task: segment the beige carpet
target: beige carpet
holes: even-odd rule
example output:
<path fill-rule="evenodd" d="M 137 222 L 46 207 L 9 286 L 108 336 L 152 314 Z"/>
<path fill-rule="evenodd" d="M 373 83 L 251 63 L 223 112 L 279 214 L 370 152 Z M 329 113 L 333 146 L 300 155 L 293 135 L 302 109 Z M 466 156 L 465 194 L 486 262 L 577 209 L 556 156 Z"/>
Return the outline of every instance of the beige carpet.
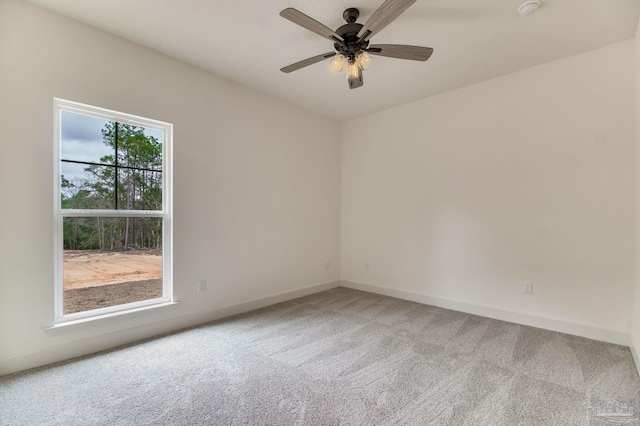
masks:
<path fill-rule="evenodd" d="M 0 378 L 0 425 L 194 425 L 198 424 L 289 425 L 383 425 L 575 425 L 640 424 L 640 382 L 628 348 L 549 331 L 489 319 L 344 288 L 338 288 L 157 339 L 65 363 Z"/>

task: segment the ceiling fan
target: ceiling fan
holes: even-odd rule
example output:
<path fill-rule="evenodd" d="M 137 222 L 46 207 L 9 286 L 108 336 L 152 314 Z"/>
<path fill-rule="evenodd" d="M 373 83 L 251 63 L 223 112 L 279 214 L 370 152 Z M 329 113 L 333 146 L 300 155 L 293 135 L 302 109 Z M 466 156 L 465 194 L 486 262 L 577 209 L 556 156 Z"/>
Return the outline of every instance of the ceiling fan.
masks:
<path fill-rule="evenodd" d="M 359 10 L 355 8 L 349 8 L 344 11 L 343 17 L 347 23 L 334 31 L 312 18 L 293 8 L 288 8 L 280 12 L 280 16 L 306 29 L 322 36 L 334 42 L 335 51 L 326 53 L 312 57 L 282 68 L 282 72 L 288 73 L 333 57 L 330 66 L 336 71 L 341 71 L 347 64 L 347 78 L 350 90 L 363 86 L 363 78 L 362 71 L 368 69 L 374 59 L 369 55 L 375 55 L 408 60 L 426 61 L 433 53 L 433 48 L 415 46 L 388 44 L 370 45 L 368 40 L 394 20 L 417 0 L 385 0 L 364 25 L 356 22 L 359 15 Z"/>

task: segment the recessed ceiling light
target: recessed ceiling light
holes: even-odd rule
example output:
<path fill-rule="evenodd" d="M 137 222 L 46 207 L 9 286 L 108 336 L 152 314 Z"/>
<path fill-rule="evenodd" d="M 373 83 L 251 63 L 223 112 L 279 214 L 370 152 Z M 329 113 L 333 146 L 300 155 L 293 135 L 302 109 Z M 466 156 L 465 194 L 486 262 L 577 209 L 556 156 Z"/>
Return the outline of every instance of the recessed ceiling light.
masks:
<path fill-rule="evenodd" d="M 520 15 L 525 16 L 529 15 L 533 13 L 537 10 L 540 5 L 540 0 L 527 0 L 521 4 L 518 8 L 518 13 L 519 11 Z"/>

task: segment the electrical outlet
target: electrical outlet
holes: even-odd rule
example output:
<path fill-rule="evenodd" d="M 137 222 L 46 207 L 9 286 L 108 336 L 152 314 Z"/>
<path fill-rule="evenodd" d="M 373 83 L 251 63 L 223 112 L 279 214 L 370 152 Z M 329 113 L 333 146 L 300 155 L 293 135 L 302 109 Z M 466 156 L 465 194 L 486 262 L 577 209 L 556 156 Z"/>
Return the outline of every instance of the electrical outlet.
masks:
<path fill-rule="evenodd" d="M 524 283 L 523 281 L 523 292 L 528 294 L 532 294 L 533 292 L 533 282 L 529 281 L 525 281 Z"/>
<path fill-rule="evenodd" d="M 328 259 L 325 264 L 325 269 L 328 269 L 326 270 L 330 269 L 330 262 Z"/>
<path fill-rule="evenodd" d="M 370 266 L 368 261 L 367 261 L 365 262 L 364 263 L 364 269 L 366 270 L 370 270 Z"/>
<path fill-rule="evenodd" d="M 206 290 L 207 284 L 206 280 L 199 280 L 198 283 L 197 291 L 198 293 L 207 291 Z"/>

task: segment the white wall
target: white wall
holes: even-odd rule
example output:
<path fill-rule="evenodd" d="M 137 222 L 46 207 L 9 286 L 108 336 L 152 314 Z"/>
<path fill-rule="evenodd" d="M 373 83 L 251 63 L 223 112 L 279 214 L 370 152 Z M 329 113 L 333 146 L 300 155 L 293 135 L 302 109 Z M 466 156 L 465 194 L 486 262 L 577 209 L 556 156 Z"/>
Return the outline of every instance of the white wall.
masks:
<path fill-rule="evenodd" d="M 232 311 L 220 309 L 284 292 L 286 297 L 303 294 L 295 290 L 324 283 L 339 284 L 340 162 L 340 126 L 335 122 L 269 97 L 118 38 L 19 1 L 0 1 L 0 251 L 0 374 L 88 352 L 188 325 Z M 179 308 L 165 312 L 147 313 L 123 321 L 51 337 L 43 330 L 53 322 L 53 121 L 52 102 L 53 96 L 174 123 L 174 286 Z M 208 292 L 196 294 L 197 279 L 208 279 Z M 324 268 L 326 260 L 332 261 L 330 270 Z"/>
<path fill-rule="evenodd" d="M 635 68 L 635 116 L 636 130 L 635 134 L 636 160 L 636 188 L 635 199 L 636 203 L 635 218 L 635 293 L 633 311 L 633 321 L 630 329 L 631 343 L 631 349 L 635 359 L 636 365 L 640 373 L 640 358 L 637 353 L 640 349 L 640 114 L 640 76 L 637 71 L 640 70 L 640 21 L 637 28 L 634 46 Z"/>
<path fill-rule="evenodd" d="M 552 324 L 539 318 L 554 319 L 556 328 L 622 343 L 628 336 L 633 291 L 634 167 L 634 65 L 633 40 L 543 65 L 344 123 L 342 129 L 342 211 L 341 276 L 343 284 L 422 300 L 507 319 L 541 325 Z M 520 288 L 524 280 L 534 281 L 534 294 L 525 296 Z M 585 327 L 576 331 L 570 328 L 577 324 Z M 370 270 L 364 270 L 363 262 L 369 262 Z"/>

